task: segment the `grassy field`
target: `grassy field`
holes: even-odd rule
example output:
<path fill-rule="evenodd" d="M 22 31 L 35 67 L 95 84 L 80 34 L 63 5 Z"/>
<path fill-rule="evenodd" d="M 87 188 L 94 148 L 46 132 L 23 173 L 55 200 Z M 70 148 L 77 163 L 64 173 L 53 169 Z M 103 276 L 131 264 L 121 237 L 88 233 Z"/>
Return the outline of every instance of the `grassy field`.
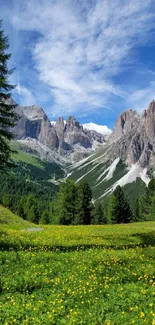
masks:
<path fill-rule="evenodd" d="M 127 225 L 99 226 L 43 226 L 43 231 L 30 231 L 34 224 L 12 223 L 10 217 L 8 224 L 1 223 L 0 245 L 1 249 L 0 258 L 1 262 L 0 305 L 1 309 L 0 316 L 0 324 L 4 325 L 17 324 L 22 325 L 26 324 L 31 325 L 41 324 L 46 325 L 76 324 L 97 325 L 104 325 L 155 324 L 154 301 L 154 284 L 153 280 L 155 253 L 154 247 L 155 239 L 155 222 L 138 223 Z"/>

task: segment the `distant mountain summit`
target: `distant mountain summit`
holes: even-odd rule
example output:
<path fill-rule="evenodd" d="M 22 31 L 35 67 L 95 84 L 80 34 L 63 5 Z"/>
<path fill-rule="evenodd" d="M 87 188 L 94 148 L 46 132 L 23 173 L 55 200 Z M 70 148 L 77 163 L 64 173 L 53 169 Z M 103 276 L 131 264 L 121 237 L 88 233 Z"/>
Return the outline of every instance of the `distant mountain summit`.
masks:
<path fill-rule="evenodd" d="M 143 111 L 141 116 L 135 111 L 130 109 L 123 112 L 118 118 L 113 131 L 105 145 L 103 146 L 92 155 L 86 159 L 70 167 L 68 171 L 71 178 L 78 182 L 84 179 L 89 182 L 93 190 L 93 195 L 95 200 L 102 199 L 116 188 L 117 185 L 123 186 L 131 194 L 127 194 L 131 196 L 133 191 L 134 198 L 148 183 L 151 177 L 154 177 L 155 171 L 155 101 L 153 100 L 149 105 L 148 109 Z"/>
<path fill-rule="evenodd" d="M 103 135 L 95 131 L 91 131 L 83 128 L 83 126 L 72 116 L 68 117 L 65 123 L 63 118 L 59 117 L 53 126 L 42 108 L 34 105 L 22 107 L 23 106 L 17 106 L 16 110 L 20 117 L 20 118 L 13 130 L 16 136 L 15 139 L 26 145 L 31 147 L 33 142 L 38 142 L 37 145 L 43 145 L 47 147 L 47 151 L 50 150 L 57 152 L 61 156 L 71 161 L 79 160 L 84 157 L 89 155 L 92 151 L 105 142 L 105 139 Z"/>
<path fill-rule="evenodd" d="M 153 100 L 149 105 L 148 109 L 143 111 L 142 116 L 139 116 L 136 111 L 128 110 L 122 113 L 117 120 L 113 132 L 109 138 L 109 143 L 112 143 L 112 149 L 114 157 L 126 158 L 126 161 L 129 166 L 138 162 L 142 167 L 155 166 L 155 105 L 155 101 Z"/>

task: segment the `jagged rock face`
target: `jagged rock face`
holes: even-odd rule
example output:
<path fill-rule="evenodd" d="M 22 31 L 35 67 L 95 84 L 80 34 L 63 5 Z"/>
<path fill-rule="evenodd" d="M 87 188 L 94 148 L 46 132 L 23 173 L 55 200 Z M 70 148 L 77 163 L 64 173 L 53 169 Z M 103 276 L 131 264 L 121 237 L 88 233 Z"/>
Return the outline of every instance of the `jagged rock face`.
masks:
<path fill-rule="evenodd" d="M 58 149 L 59 145 L 59 140 L 54 127 L 51 124 L 47 117 L 43 119 L 41 125 L 41 129 L 39 134 L 38 139 L 41 143 L 45 145 L 51 149 Z"/>
<path fill-rule="evenodd" d="M 154 156 L 155 148 L 155 103 L 153 100 L 149 106 L 147 110 L 144 111 L 141 117 L 134 111 L 129 110 L 120 115 L 117 121 L 113 132 L 109 139 L 109 143 L 112 143 L 111 155 L 114 159 L 119 156 L 125 158 L 129 166 L 139 161 L 141 166 L 144 167 L 154 164 L 155 160 Z"/>
<path fill-rule="evenodd" d="M 66 134 L 68 132 L 77 132 L 75 131 L 83 132 L 83 126 L 77 121 L 76 120 L 73 116 L 69 116 L 67 120 L 66 121 L 65 130 Z"/>
<path fill-rule="evenodd" d="M 79 144 L 80 145 L 85 148 L 91 148 L 92 145 L 90 140 L 87 134 L 84 133 L 83 126 L 73 117 L 71 116 L 67 119 L 64 132 L 64 138 L 65 142 L 71 145 Z"/>
<path fill-rule="evenodd" d="M 102 143 L 104 141 L 104 137 L 96 132 L 85 130 L 84 131 L 83 127 L 74 117 L 70 116 L 65 123 L 62 117 L 58 118 L 55 125 L 51 125 L 51 124 L 47 116 L 41 107 L 33 105 L 34 106 L 27 106 L 25 107 L 17 106 L 17 113 L 19 114 L 20 118 L 17 123 L 17 124 L 13 129 L 14 134 L 16 135 L 16 139 L 19 140 L 29 138 L 38 140 L 42 144 L 46 146 L 50 149 L 53 149 L 59 152 L 60 155 L 72 154 L 75 150 L 80 152 L 80 157 L 86 155 L 85 150 L 82 154 L 82 150 L 92 149 L 94 140 L 98 143 Z"/>
<path fill-rule="evenodd" d="M 143 125 L 144 125 L 147 137 L 154 143 L 155 141 L 155 101 L 152 101 L 149 106 L 147 110 L 143 114 Z"/>
<path fill-rule="evenodd" d="M 130 132 L 139 126 L 140 118 L 136 111 L 130 109 L 122 113 L 118 118 L 115 125 L 114 130 L 109 138 L 109 141 L 114 141 L 118 139 L 124 135 Z"/>
<path fill-rule="evenodd" d="M 103 134 L 99 133 L 94 130 L 90 130 L 84 129 L 84 133 L 90 138 L 96 141 L 101 144 L 105 142 L 105 136 Z"/>
<path fill-rule="evenodd" d="M 64 119 L 61 117 L 60 117 L 56 120 L 55 129 L 58 136 L 59 140 L 64 141 L 64 132 L 65 126 Z"/>
<path fill-rule="evenodd" d="M 39 140 L 41 143 L 49 147 L 50 148 L 57 148 L 59 144 L 58 138 L 55 130 L 50 123 L 46 115 L 42 109 L 42 108 L 36 106 L 32 106 L 22 107 L 18 106 L 17 109 L 17 113 L 18 113 L 20 117 L 18 121 L 16 126 L 13 129 L 13 131 L 16 136 L 16 140 L 27 138 L 31 138 Z"/>

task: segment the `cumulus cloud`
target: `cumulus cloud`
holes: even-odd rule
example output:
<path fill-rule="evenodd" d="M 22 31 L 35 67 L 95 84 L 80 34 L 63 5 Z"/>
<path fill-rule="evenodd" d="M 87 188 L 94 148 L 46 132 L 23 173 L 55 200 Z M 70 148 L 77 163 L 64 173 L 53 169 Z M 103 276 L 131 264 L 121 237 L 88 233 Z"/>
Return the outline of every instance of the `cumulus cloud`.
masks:
<path fill-rule="evenodd" d="M 52 110 L 53 114 L 61 115 L 67 112 L 87 112 L 91 109 L 95 111 L 100 108 L 104 108 L 108 109 L 108 101 L 111 96 L 116 96 L 122 98 L 128 98 L 129 94 L 115 83 L 114 78 L 124 67 L 127 63 L 132 61 L 132 50 L 141 42 L 145 43 L 149 41 L 148 34 L 155 25 L 154 17 L 151 0 L 142 1 L 140 0 L 130 1 L 114 0 L 116 1 L 98 0 L 78 0 L 74 1 L 70 0 L 32 0 L 34 1 L 18 0 L 18 16 L 15 11 L 10 18 L 16 30 L 36 33 L 30 45 L 30 49 L 35 69 L 38 73 L 39 80 L 49 87 L 51 96 L 54 100 L 54 104 Z"/>
<path fill-rule="evenodd" d="M 88 123 L 86 123 L 82 124 L 85 130 L 86 129 L 91 130 L 95 130 L 95 131 L 104 135 L 108 135 L 113 131 L 110 129 L 105 125 L 99 125 L 95 123 L 91 122 Z M 54 125 L 55 125 L 56 121 L 51 121 L 51 124 Z M 64 123 L 66 123 L 66 120 L 64 120 Z"/>
<path fill-rule="evenodd" d="M 110 129 L 105 125 L 99 125 L 95 123 L 91 122 L 89 123 L 87 123 L 83 124 L 83 127 L 89 130 L 95 130 L 95 131 L 104 135 L 108 135 L 113 131 Z"/>

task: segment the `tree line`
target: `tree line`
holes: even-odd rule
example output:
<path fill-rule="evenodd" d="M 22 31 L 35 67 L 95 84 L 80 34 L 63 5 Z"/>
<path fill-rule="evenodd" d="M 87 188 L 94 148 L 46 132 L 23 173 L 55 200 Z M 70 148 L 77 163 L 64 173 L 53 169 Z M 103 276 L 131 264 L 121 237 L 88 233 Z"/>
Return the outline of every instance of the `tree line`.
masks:
<path fill-rule="evenodd" d="M 53 184 L 46 182 L 32 182 L 10 173 L 0 173 L 0 181 L 1 185 L 0 190 L 0 203 L 7 207 L 20 216 L 25 219 L 36 223 L 49 224 L 72 225 L 108 224 L 125 223 L 140 221 L 153 220 L 155 219 L 155 179 L 151 180 L 143 195 L 138 198 L 135 202 L 134 208 L 132 210 L 127 200 L 121 187 L 118 185 L 111 195 L 107 196 L 104 202 L 97 201 L 93 204 L 92 197 L 92 191 L 87 181 L 83 181 L 77 184 L 72 180 L 68 179 L 58 187 Z"/>

